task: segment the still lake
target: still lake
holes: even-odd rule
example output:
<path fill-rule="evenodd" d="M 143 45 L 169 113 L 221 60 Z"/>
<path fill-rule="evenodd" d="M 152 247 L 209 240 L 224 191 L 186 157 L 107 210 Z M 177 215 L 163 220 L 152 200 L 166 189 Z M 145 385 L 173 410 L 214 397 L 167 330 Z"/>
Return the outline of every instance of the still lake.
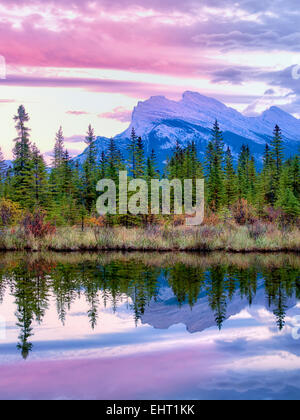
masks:
<path fill-rule="evenodd" d="M 298 254 L 177 254 L 110 253 L 94 254 L 32 254 L 0 253 L 0 399 L 300 399 L 300 259 Z"/>

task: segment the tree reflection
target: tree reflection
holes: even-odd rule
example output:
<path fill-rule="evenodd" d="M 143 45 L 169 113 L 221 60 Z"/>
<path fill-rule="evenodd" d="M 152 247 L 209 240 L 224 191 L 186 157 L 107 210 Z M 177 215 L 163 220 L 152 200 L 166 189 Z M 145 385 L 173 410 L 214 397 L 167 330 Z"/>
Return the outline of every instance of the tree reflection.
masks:
<path fill-rule="evenodd" d="M 206 296 L 210 308 L 214 315 L 216 326 L 221 330 L 227 315 L 228 304 L 234 299 L 246 299 L 249 305 L 253 303 L 259 287 L 265 286 L 266 304 L 273 311 L 279 330 L 284 328 L 289 298 L 300 298 L 300 269 L 287 264 L 280 265 L 272 263 L 264 265 L 253 263 L 244 265 L 215 261 L 208 266 L 186 263 L 182 261 L 166 262 L 160 265 L 144 258 L 135 259 L 120 257 L 106 261 L 100 260 L 73 262 L 50 262 L 42 258 L 37 259 L 32 263 L 30 259 L 24 258 L 17 262 L 0 265 L 0 304 L 8 292 L 15 297 L 17 325 L 20 330 L 18 348 L 25 360 L 33 348 L 32 339 L 35 323 L 42 324 L 48 309 L 50 300 L 55 299 L 58 318 L 64 324 L 74 302 L 80 297 L 85 297 L 88 307 L 87 314 L 91 328 L 96 329 L 101 309 L 110 306 L 115 313 L 124 302 L 132 312 L 137 326 L 150 304 L 155 305 L 161 286 L 168 286 L 172 292 L 179 308 L 187 305 L 192 310 L 199 300 Z"/>

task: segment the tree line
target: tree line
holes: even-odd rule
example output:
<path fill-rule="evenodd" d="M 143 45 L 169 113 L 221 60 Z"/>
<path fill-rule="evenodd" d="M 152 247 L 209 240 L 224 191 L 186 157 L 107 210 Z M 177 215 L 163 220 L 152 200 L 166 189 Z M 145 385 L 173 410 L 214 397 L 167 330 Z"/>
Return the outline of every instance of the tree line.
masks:
<path fill-rule="evenodd" d="M 30 118 L 22 104 L 14 118 L 17 135 L 14 146 L 12 167 L 8 167 L 0 150 L 0 195 L 2 200 L 8 200 L 19 205 L 21 209 L 31 212 L 38 208 L 45 211 L 49 220 L 54 221 L 57 225 L 76 224 L 81 220 L 96 214 L 97 182 L 104 178 L 112 179 L 118 184 L 119 170 L 128 170 L 129 179 L 140 178 L 147 180 L 149 184 L 152 178 L 191 179 L 205 178 L 206 200 L 207 208 L 214 213 L 221 214 L 230 213 L 235 206 L 252 206 L 258 216 L 262 217 L 268 208 L 280 211 L 292 220 L 296 220 L 300 214 L 300 192 L 299 149 L 292 158 L 285 159 L 283 136 L 280 128 L 276 124 L 270 144 L 266 144 L 261 170 L 257 170 L 258 166 L 247 144 L 242 146 L 235 166 L 235 160 L 230 147 L 225 148 L 221 130 L 217 121 L 213 126 L 210 140 L 205 151 L 205 157 L 201 162 L 195 140 L 184 146 L 178 141 L 161 174 L 158 168 L 156 155 L 154 149 L 147 157 L 142 139 L 133 128 L 127 147 L 126 159 L 122 154 L 115 140 L 111 138 L 105 151 L 98 157 L 96 146 L 96 137 L 91 124 L 88 128 L 85 140 L 87 148 L 83 165 L 73 161 L 65 147 L 62 126 L 56 134 L 52 163 L 49 169 L 38 147 L 31 142 L 28 124 Z M 111 224 L 134 224 L 140 222 L 142 218 L 126 216 L 109 217 Z M 150 218 L 147 222 L 154 220 Z"/>

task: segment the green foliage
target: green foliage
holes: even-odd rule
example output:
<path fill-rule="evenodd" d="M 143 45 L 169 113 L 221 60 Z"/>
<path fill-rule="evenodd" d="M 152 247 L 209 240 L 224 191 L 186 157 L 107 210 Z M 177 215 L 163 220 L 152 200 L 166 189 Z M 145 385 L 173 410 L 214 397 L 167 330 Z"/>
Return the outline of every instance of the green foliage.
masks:
<path fill-rule="evenodd" d="M 222 134 L 217 120 L 215 123 L 212 132 L 212 139 L 209 143 L 206 152 L 206 166 L 207 190 L 208 202 L 211 208 L 218 212 L 224 204 L 225 200 L 224 174 L 223 169 L 223 162 L 224 156 L 223 147 L 224 149 Z"/>
<path fill-rule="evenodd" d="M 14 157 L 12 168 L 7 168 L 0 148 L 0 199 L 8 200 L 26 211 L 34 212 L 38 207 L 46 211 L 48 220 L 58 226 L 69 225 L 81 225 L 84 229 L 84 220 L 96 214 L 96 202 L 97 198 L 96 185 L 100 179 L 108 178 L 115 181 L 117 188 L 117 201 L 119 197 L 119 172 L 127 169 L 129 173 L 128 182 L 135 177 L 147 180 L 150 203 L 151 191 L 151 179 L 165 177 L 170 180 L 177 179 L 182 180 L 189 179 L 193 180 L 194 202 L 196 190 L 196 180 L 205 178 L 206 204 L 210 212 L 215 212 L 215 220 L 232 218 L 235 210 L 238 218 L 245 220 L 249 209 L 255 211 L 255 215 L 263 218 L 267 209 L 277 209 L 285 215 L 285 220 L 294 223 L 299 216 L 300 184 L 299 153 L 284 162 L 283 139 L 280 127 L 276 125 L 270 145 L 266 145 L 262 170 L 258 173 L 255 161 L 247 145 L 242 145 L 236 168 L 230 148 L 224 152 L 223 136 L 217 120 L 214 124 L 211 138 L 205 151 L 198 151 L 194 140 L 184 145 L 177 141 L 173 151 L 167 162 L 162 176 L 157 169 L 156 157 L 154 149 L 148 156 L 141 137 L 137 136 L 133 127 L 127 149 L 128 157 L 127 166 L 114 138 L 110 139 L 108 146 L 97 158 L 94 129 L 89 125 L 85 140 L 87 147 L 85 160 L 80 164 L 73 162 L 64 146 L 64 138 L 62 126 L 56 134 L 54 145 L 52 167 L 48 168 L 39 150 L 30 140 L 30 130 L 27 125 L 30 119 L 25 109 L 21 104 L 14 119 L 17 132 L 13 153 Z M 158 223 L 158 219 L 152 216 L 110 215 L 106 221 L 109 225 L 142 226 L 153 223 Z M 172 190 L 170 209 L 174 210 L 174 195 Z M 199 158 L 200 152 L 205 153 L 204 164 Z M 171 216 L 168 220 L 172 223 L 175 219 Z"/>

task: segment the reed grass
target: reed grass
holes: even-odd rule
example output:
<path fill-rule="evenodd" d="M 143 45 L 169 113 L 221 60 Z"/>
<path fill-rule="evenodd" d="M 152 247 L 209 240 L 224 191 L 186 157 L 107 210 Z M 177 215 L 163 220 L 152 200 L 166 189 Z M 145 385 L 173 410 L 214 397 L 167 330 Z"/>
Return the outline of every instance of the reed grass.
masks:
<path fill-rule="evenodd" d="M 282 230 L 274 225 L 267 225 L 258 232 L 254 232 L 250 226 L 227 225 L 223 224 L 216 226 L 201 226 L 196 228 L 182 227 L 162 227 L 154 226 L 147 228 L 133 228 L 129 229 L 124 227 L 106 228 L 95 229 L 87 228 L 82 232 L 80 229 L 71 227 L 59 228 L 54 235 L 49 235 L 43 238 L 37 238 L 31 235 L 25 235 L 21 229 L 5 230 L 0 231 L 0 251 L 59 251 L 63 252 L 80 251 L 102 251 L 107 250 L 114 251 L 205 251 L 250 252 L 270 252 L 287 251 L 300 252 L 300 231 L 298 227 Z"/>

